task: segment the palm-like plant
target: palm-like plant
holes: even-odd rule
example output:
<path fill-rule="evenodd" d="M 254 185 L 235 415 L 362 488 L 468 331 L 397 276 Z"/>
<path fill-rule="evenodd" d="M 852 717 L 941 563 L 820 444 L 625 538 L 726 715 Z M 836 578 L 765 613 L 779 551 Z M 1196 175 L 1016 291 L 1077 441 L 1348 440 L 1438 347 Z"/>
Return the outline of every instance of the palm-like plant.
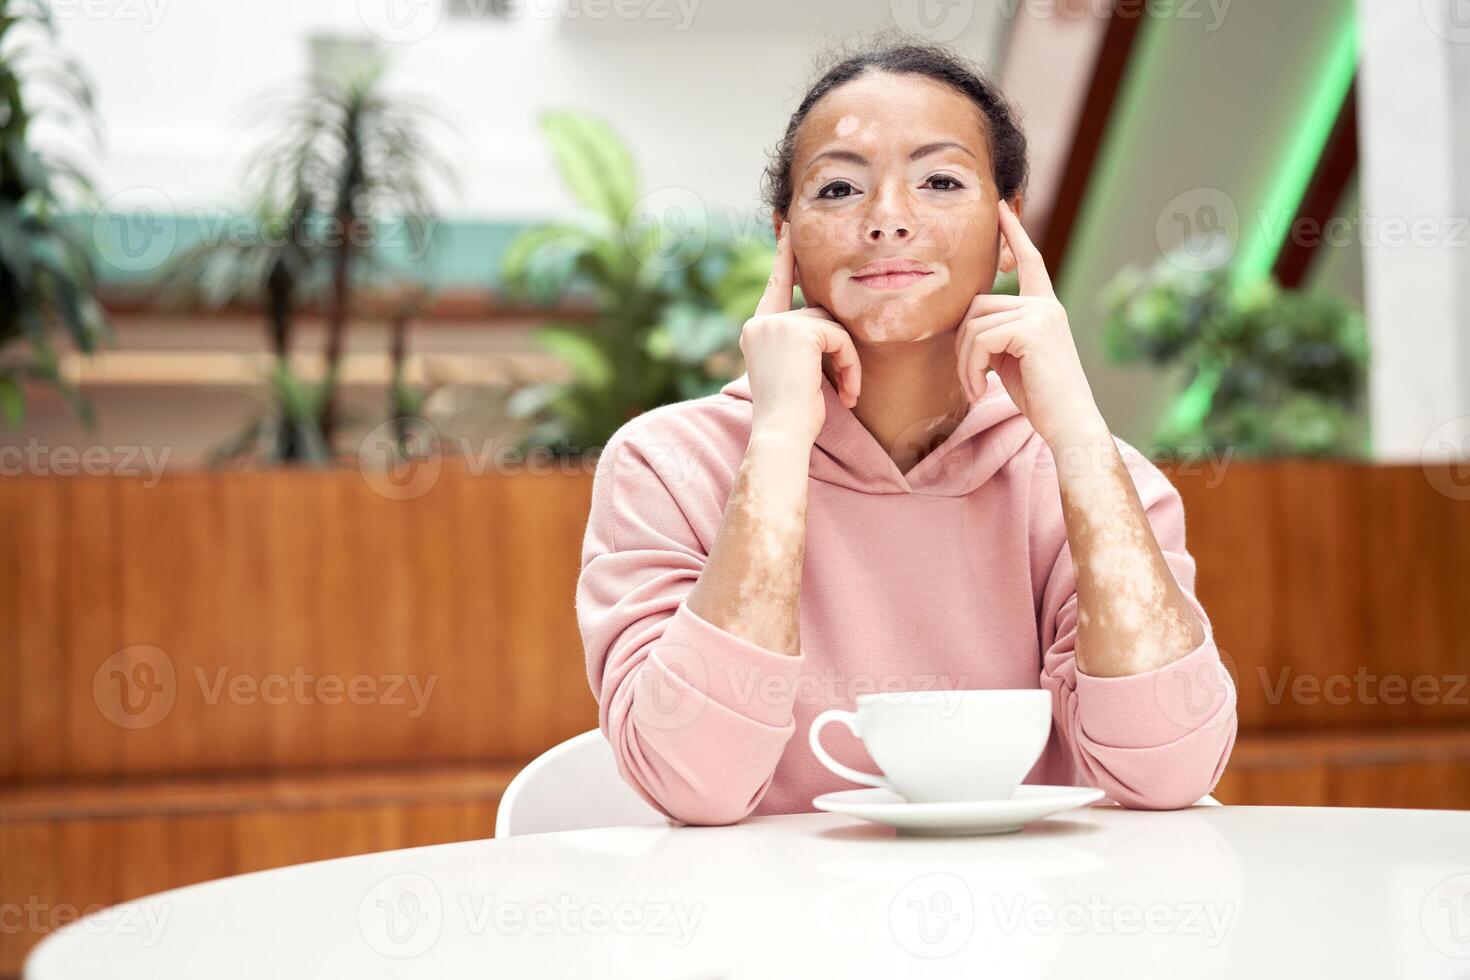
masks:
<path fill-rule="evenodd" d="M 304 294 L 314 287 L 320 258 L 307 233 L 309 218 L 303 201 L 294 198 L 283 204 L 263 195 L 252 208 L 249 234 L 208 241 L 182 254 L 161 272 L 164 289 L 182 300 L 216 310 L 235 305 L 260 310 L 265 314 L 274 359 L 269 374 L 269 389 L 264 410 L 212 453 L 216 463 L 248 458 L 279 462 L 327 463 L 331 457 L 319 426 L 324 388 L 295 376 L 289 361 L 296 313 Z"/>
<path fill-rule="evenodd" d="M 769 275 L 773 250 L 759 239 L 739 243 L 716 231 L 693 193 L 678 190 L 642 197 L 630 152 L 617 134 L 603 121 L 577 112 L 548 112 L 539 120 L 566 184 L 583 209 L 575 219 L 528 229 L 511 244 L 501 270 L 508 294 L 547 304 L 577 292 L 590 293 L 595 305 L 591 324 L 557 321 L 541 326 L 536 339 L 569 366 L 571 381 L 532 385 L 516 393 L 511 412 L 531 424 L 526 444 L 574 454 L 602 445 L 625 420 L 658 405 L 712 393 L 739 370 L 739 330 L 758 302 Z"/>
<path fill-rule="evenodd" d="M 283 196 L 300 202 L 313 217 L 328 270 L 326 367 L 318 426 L 329 445 L 337 425 L 336 386 L 355 280 L 371 271 L 372 244 L 378 242 L 385 220 L 402 221 L 415 254 L 422 254 L 428 245 L 433 222 L 428 179 L 435 175 L 451 185 L 456 180 L 452 166 L 434 147 L 427 128 L 442 119 L 434 107 L 418 100 L 386 93 L 385 87 L 386 60 L 374 54 L 337 60 L 316 75 L 306 91 L 277 108 L 283 129 L 255 162 L 260 184 L 281 190 Z"/>
<path fill-rule="evenodd" d="M 77 110 L 86 122 L 95 125 L 90 92 L 75 64 L 44 43 L 54 38 L 54 24 L 43 0 L 0 0 L 0 350 L 8 353 L 22 341 L 29 346 L 28 355 L 9 355 L 0 367 L 0 406 L 11 425 L 24 417 L 23 379 L 41 379 L 58 387 L 84 421 L 92 421 L 87 402 L 61 377 L 54 339 L 60 333 L 82 352 L 93 352 L 108 334 L 107 320 L 93 295 L 95 276 L 88 249 L 64 228 L 59 216 L 66 207 L 91 199 L 91 185 L 72 164 L 45 154 L 30 142 L 31 123 L 50 112 L 67 119 Z M 34 37 L 43 43 L 26 44 L 23 38 L 29 26 Z"/>
<path fill-rule="evenodd" d="M 427 251 L 432 224 L 425 178 L 432 170 L 452 184 L 454 176 L 446 161 L 430 147 L 424 124 L 439 118 L 429 105 L 383 93 L 386 63 L 374 54 L 329 63 L 301 93 L 275 100 L 271 107 L 283 123 L 251 160 L 245 179 L 257 195 L 250 226 L 259 233 L 205 243 L 182 256 L 164 271 L 165 288 L 211 309 L 240 304 L 265 313 L 274 353 L 265 409 L 213 453 L 217 462 L 243 459 L 325 465 L 333 458 L 333 436 L 342 420 L 334 402 L 354 287 L 376 270 L 374 245 L 386 220 L 402 221 L 416 256 Z M 323 378 L 310 381 L 293 372 L 290 359 L 297 309 L 307 297 L 324 302 L 328 326 Z M 398 413 L 418 404 L 401 379 L 406 323 L 420 307 L 420 293 L 409 288 L 393 313 L 394 370 L 390 385 L 389 411 Z"/>

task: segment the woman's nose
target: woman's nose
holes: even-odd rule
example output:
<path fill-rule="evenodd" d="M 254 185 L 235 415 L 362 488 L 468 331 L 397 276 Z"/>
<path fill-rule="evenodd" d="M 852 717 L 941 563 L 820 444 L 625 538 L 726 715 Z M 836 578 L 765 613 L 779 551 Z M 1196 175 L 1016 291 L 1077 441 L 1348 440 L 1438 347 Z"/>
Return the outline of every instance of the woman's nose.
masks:
<path fill-rule="evenodd" d="M 865 232 L 868 239 L 873 242 L 881 241 L 885 238 L 900 241 L 908 240 L 914 232 L 915 226 L 913 213 L 904 200 L 902 189 L 889 189 L 878 190 L 865 219 Z"/>
<path fill-rule="evenodd" d="M 900 241 L 906 240 L 911 236 L 911 231 L 906 223 L 899 222 L 881 223 L 869 225 L 868 236 L 871 241 L 878 242 L 887 238 Z"/>

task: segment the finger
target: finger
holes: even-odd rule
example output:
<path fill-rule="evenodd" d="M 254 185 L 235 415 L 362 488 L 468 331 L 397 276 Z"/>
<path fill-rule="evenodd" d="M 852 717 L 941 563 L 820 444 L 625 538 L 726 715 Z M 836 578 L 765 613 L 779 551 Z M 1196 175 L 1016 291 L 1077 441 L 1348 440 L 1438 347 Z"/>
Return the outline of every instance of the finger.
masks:
<path fill-rule="evenodd" d="M 966 323 L 962 322 L 957 334 L 956 345 L 957 372 L 963 388 L 967 402 L 973 402 L 975 398 L 969 382 L 968 362 L 969 352 L 973 343 L 973 331 L 968 329 Z"/>
<path fill-rule="evenodd" d="M 972 319 L 965 326 L 968 343 L 964 349 L 964 358 L 961 362 L 961 369 L 968 384 L 975 394 L 973 401 L 981 397 L 989 386 L 985 375 L 991 368 L 992 357 L 977 341 L 986 332 L 1022 320 L 1026 314 L 1026 309 L 1004 311 Z"/>
<path fill-rule="evenodd" d="M 764 292 L 755 310 L 755 316 L 790 311 L 792 306 L 794 279 L 794 254 L 790 239 L 790 223 L 785 221 L 778 236 L 771 274 Z"/>
<path fill-rule="evenodd" d="M 966 381 L 970 388 L 975 394 L 972 400 L 977 401 L 982 397 L 988 388 L 987 373 L 990 367 L 990 359 L 978 346 L 972 345 L 970 352 L 970 358 L 966 366 Z"/>
<path fill-rule="evenodd" d="M 1024 309 L 1017 310 L 1006 310 L 973 318 L 966 323 L 967 328 L 975 335 L 1002 325 L 1020 320 L 1027 316 L 1028 311 Z"/>
<path fill-rule="evenodd" d="M 972 369 L 971 361 L 974 356 L 974 331 L 963 327 L 957 362 L 957 371 L 968 402 L 972 403 L 978 400 L 983 389 L 975 383 L 975 373 Z"/>
<path fill-rule="evenodd" d="M 1021 319 L 1026 315 L 1026 310 L 1008 310 L 967 320 L 961 327 L 957 345 L 957 353 L 962 362 L 971 349 L 976 336 L 985 330 Z"/>
<path fill-rule="evenodd" d="M 987 359 L 992 360 L 999 355 L 1007 353 L 1017 357 L 1021 357 L 1021 341 L 1025 333 L 1019 324 L 1010 323 L 975 333 L 975 350 L 983 352 Z"/>
<path fill-rule="evenodd" d="M 855 347 L 846 331 L 832 323 L 818 322 L 814 324 L 822 352 L 832 355 L 839 381 L 839 393 L 845 405 L 850 408 L 856 404 L 861 389 L 861 366 Z"/>
<path fill-rule="evenodd" d="M 1026 296 L 1014 296 L 1007 294 L 998 294 L 980 293 L 973 297 L 963 317 L 964 321 L 983 315 L 1010 310 L 1020 309 L 1035 303 L 1040 297 Z"/>
<path fill-rule="evenodd" d="M 1000 230 L 1017 261 L 1019 291 L 1022 296 L 1042 296 L 1051 297 L 1055 295 L 1043 257 L 1006 201 L 1002 200 L 999 206 Z"/>
<path fill-rule="evenodd" d="M 970 369 L 970 360 L 973 356 L 975 331 L 970 328 L 967 321 L 960 328 L 960 340 L 958 346 L 957 363 L 959 376 L 965 391 L 967 401 L 973 403 L 979 396 L 977 387 L 971 383 L 972 373 Z"/>
<path fill-rule="evenodd" d="M 825 309 L 819 306 L 807 306 L 790 311 L 790 315 L 810 317 L 835 322 L 835 318 Z"/>

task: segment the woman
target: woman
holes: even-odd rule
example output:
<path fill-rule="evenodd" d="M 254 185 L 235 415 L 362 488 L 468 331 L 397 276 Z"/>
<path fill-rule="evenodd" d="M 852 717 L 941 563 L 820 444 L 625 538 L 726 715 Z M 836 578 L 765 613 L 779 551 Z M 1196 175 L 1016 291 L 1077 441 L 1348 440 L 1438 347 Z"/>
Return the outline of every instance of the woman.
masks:
<path fill-rule="evenodd" d="M 727 824 L 751 815 L 811 811 L 814 796 L 851 786 L 812 757 L 806 738 L 812 717 L 868 691 L 1045 687 L 1054 696 L 1052 740 L 1026 782 L 1097 786 L 1125 807 L 1186 807 L 1215 787 L 1236 737 L 1235 698 L 1194 587 L 1179 494 L 1136 449 L 1112 437 L 1092 395 L 1041 257 L 1020 224 L 1026 173 L 1025 140 L 1000 92 L 943 48 L 900 44 L 857 54 L 832 67 L 801 101 L 766 176 L 778 244 L 767 291 L 741 333 L 747 372 L 715 395 L 662 407 L 627 422 L 610 441 L 598 463 L 576 601 L 590 680 L 622 777 L 662 813 L 691 824 Z M 861 742 L 836 725 L 826 744 L 848 766 L 875 771 Z M 997 269 L 1019 273 L 1020 296 L 990 295 Z M 792 310 L 793 286 L 800 286 L 807 306 Z"/>

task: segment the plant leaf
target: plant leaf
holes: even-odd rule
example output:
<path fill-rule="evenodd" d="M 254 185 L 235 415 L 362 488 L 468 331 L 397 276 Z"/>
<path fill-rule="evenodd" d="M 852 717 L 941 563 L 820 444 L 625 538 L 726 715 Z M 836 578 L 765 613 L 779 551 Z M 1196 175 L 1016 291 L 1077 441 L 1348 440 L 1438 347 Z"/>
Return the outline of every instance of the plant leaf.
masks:
<path fill-rule="evenodd" d="M 580 203 L 620 227 L 626 220 L 638 195 L 638 182 L 631 155 L 622 139 L 608 123 L 590 114 L 567 111 L 550 111 L 541 114 L 540 123 L 549 140 L 554 158 L 569 190 Z"/>
<path fill-rule="evenodd" d="M 23 390 L 13 375 L 7 373 L 0 376 L 0 409 L 2 409 L 7 424 L 12 427 L 18 426 L 25 418 L 25 400 Z"/>
<path fill-rule="evenodd" d="M 576 378 L 583 383 L 595 388 L 606 387 L 612 376 L 612 366 L 607 356 L 585 328 L 562 324 L 551 324 L 538 329 L 534 337 L 542 346 L 568 364 Z"/>

